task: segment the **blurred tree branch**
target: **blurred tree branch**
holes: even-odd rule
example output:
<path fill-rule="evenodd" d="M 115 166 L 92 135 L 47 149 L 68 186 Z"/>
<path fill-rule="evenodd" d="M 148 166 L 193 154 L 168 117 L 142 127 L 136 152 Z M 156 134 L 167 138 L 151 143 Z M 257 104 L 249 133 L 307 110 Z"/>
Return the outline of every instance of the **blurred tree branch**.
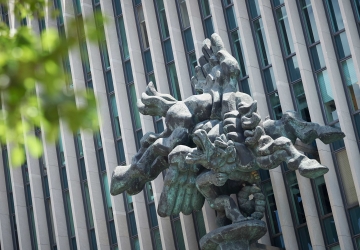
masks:
<path fill-rule="evenodd" d="M 59 119 L 63 120 L 73 132 L 81 128 L 86 129 L 96 130 L 98 126 L 95 97 L 91 90 L 75 91 L 69 83 L 71 77 L 66 74 L 60 62 L 70 51 L 78 46 L 78 37 L 76 25 L 76 19 L 66 25 L 66 37 L 60 36 L 55 28 L 47 28 L 39 35 L 26 26 L 20 26 L 11 31 L 4 19 L 0 23 L 0 95 L 1 101 L 0 124 L 0 143 L 12 145 L 11 158 L 13 166 L 18 166 L 24 163 L 25 159 L 24 146 L 28 147 L 32 157 L 39 157 L 42 153 L 42 142 L 30 133 L 36 127 L 42 127 L 43 132 L 48 140 L 55 142 L 59 134 Z M 44 18 L 44 9 L 53 10 L 51 16 L 55 18 L 61 13 L 50 6 L 45 0 L 16 0 L 11 3 L 14 7 L 13 12 L 7 14 L 14 16 L 18 21 L 25 18 L 34 20 Z M 99 32 L 90 24 L 87 34 L 90 40 L 98 40 Z M 8 1 L 0 0 L 0 4 L 6 8 Z M 75 97 L 81 101 L 81 105 L 76 105 Z M 95 17 L 102 19 L 101 15 Z M 88 20 L 84 20 L 85 26 Z"/>

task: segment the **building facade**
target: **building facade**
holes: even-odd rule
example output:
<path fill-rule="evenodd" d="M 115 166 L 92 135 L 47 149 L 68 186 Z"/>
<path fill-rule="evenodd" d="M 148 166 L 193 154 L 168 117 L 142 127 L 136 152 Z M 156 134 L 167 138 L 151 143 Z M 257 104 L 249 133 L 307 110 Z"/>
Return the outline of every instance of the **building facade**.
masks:
<path fill-rule="evenodd" d="M 33 133 L 44 141 L 44 155 L 39 159 L 32 159 L 27 153 L 27 162 L 20 168 L 12 168 L 7 158 L 12 149 L 4 144 L 0 158 L 0 239 L 1 249 L 75 249 L 168 250 L 199 249 L 198 242 L 203 235 L 216 228 L 215 213 L 206 203 L 201 211 L 186 216 L 182 214 L 167 219 L 157 216 L 156 208 L 163 186 L 163 175 L 146 185 L 142 192 L 134 196 L 120 195 L 114 197 L 109 194 L 109 183 L 113 169 L 118 165 L 129 163 L 139 147 L 142 135 L 151 131 L 161 132 L 164 128 L 163 118 L 139 115 L 136 103 L 150 81 L 155 82 L 158 92 L 169 93 L 179 100 L 193 94 L 190 78 L 201 54 L 202 42 L 214 32 L 221 36 L 227 48 L 240 63 L 239 90 L 249 94 L 258 101 L 258 111 L 262 117 L 281 118 L 282 111 L 297 110 L 305 120 L 342 128 L 346 135 L 344 139 L 325 146 L 319 139 L 311 146 L 302 148 L 309 156 L 318 159 L 331 170 L 324 176 L 310 181 L 283 165 L 268 172 L 260 172 L 262 189 L 266 197 L 266 221 L 269 232 L 258 242 L 288 249 L 320 249 L 343 250 L 360 249 L 360 86 L 360 0 L 54 0 L 53 6 L 61 13 L 55 20 L 49 14 L 42 20 L 23 20 L 18 24 L 8 12 L 14 2 L 1 6 L 1 17 L 13 30 L 19 25 L 27 25 L 39 33 L 49 27 L 58 29 L 60 36 L 66 36 L 68 24 L 75 18 L 79 20 L 90 19 L 97 10 L 107 18 L 106 25 L 98 20 L 83 25 L 78 21 L 79 46 L 62 59 L 64 69 L 71 77 L 68 82 L 76 89 L 87 89 L 94 92 L 98 100 L 98 115 L 100 119 L 100 130 L 93 134 L 83 130 L 73 134 L 61 123 L 61 131 L 57 145 L 48 144 L 39 127 Z M 88 25 L 94 25 L 103 34 L 97 44 L 89 42 L 86 36 Z"/>

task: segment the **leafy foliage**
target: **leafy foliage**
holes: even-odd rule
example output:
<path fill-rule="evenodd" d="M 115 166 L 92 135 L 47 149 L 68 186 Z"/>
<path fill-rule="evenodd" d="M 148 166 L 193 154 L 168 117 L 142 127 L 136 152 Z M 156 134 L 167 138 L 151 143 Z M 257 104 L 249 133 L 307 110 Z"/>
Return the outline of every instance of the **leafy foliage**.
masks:
<path fill-rule="evenodd" d="M 96 110 L 96 101 L 92 90 L 74 91 L 70 80 L 70 76 L 65 73 L 62 62 L 66 61 L 69 50 L 75 49 L 78 44 L 77 25 L 75 20 L 67 24 L 67 32 L 66 37 L 59 37 L 57 30 L 49 28 L 45 30 L 39 35 L 29 28 L 25 26 L 18 27 L 15 31 L 9 29 L 5 22 L 0 22 L 0 96 L 1 100 L 0 125 L 0 140 L 2 144 L 8 143 L 12 145 L 11 154 L 12 165 L 18 166 L 25 162 L 24 145 L 28 148 L 31 155 L 38 158 L 42 153 L 42 145 L 40 140 L 32 134 L 35 127 L 41 127 L 47 139 L 54 142 L 58 138 L 59 132 L 59 120 L 64 121 L 72 132 L 76 132 L 79 128 L 96 130 L 98 125 Z M 32 22 L 42 17 L 45 6 L 45 0 L 16 0 L 13 14 L 18 21 L 26 17 Z M 90 25 L 87 34 L 93 39 L 98 37 L 97 31 Z"/>

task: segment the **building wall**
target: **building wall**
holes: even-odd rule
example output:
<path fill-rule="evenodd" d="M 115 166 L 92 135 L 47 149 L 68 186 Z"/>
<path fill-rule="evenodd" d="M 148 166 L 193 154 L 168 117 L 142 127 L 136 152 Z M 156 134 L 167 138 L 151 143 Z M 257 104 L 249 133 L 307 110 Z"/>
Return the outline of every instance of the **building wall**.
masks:
<path fill-rule="evenodd" d="M 2 177 L 0 216 L 0 243 L 2 249 L 157 249 L 198 249 L 198 241 L 206 233 L 216 228 L 215 213 L 206 202 L 202 210 L 187 216 L 182 214 L 168 218 L 160 218 L 155 211 L 163 186 L 163 175 L 146 185 L 142 192 L 132 197 L 125 194 L 112 197 L 109 193 L 109 183 L 112 172 L 117 165 L 129 164 L 132 157 L 139 148 L 142 135 L 151 131 L 161 132 L 164 127 L 163 119 L 144 116 L 137 111 L 136 102 L 150 81 L 154 82 L 159 92 L 171 94 L 178 99 L 184 99 L 193 94 L 190 78 L 194 73 L 197 58 L 202 54 L 202 41 L 214 32 L 220 34 L 226 47 L 240 63 L 239 89 L 253 96 L 258 102 L 258 110 L 263 118 L 279 119 L 284 111 L 297 110 L 303 119 L 325 125 L 340 127 L 347 135 L 344 139 L 327 145 L 318 140 L 311 146 L 298 145 L 308 156 L 319 160 L 331 170 L 326 175 L 313 180 L 306 179 L 283 165 L 268 172 L 260 171 L 262 189 L 266 197 L 266 215 L 264 219 L 268 226 L 268 233 L 258 242 L 288 249 L 360 249 L 360 155 L 359 151 L 360 129 L 360 0 L 135 0 L 55 0 L 53 8 L 59 9 L 60 17 L 53 19 L 49 10 L 44 19 L 18 22 L 7 12 L 13 9 L 13 2 L 1 6 L 1 19 L 14 29 L 20 25 L 27 25 L 39 33 L 49 27 L 59 29 L 59 36 L 66 36 L 71 19 L 90 19 L 98 10 L 107 18 L 107 23 L 91 21 L 84 26 L 78 25 L 79 45 L 62 59 L 64 69 L 71 77 L 68 83 L 75 89 L 89 89 L 98 99 L 98 113 L 100 120 L 100 130 L 93 134 L 86 131 L 71 133 L 61 121 L 59 141 L 54 145 L 48 144 L 39 127 L 33 132 L 45 142 L 44 155 L 39 159 L 28 158 L 22 168 L 12 169 L 8 160 L 9 145 L 3 145 L 0 164 Z M 93 25 L 104 35 L 97 44 L 89 42 L 85 35 Z"/>

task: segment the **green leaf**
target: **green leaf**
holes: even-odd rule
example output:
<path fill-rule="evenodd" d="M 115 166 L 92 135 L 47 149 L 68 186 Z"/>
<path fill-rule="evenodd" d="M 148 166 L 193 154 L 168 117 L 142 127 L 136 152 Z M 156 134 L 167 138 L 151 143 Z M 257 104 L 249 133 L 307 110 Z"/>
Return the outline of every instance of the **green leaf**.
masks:
<path fill-rule="evenodd" d="M 38 158 L 42 155 L 43 151 L 42 143 L 37 137 L 33 136 L 27 136 L 26 139 L 26 145 L 32 157 Z"/>
<path fill-rule="evenodd" d="M 18 167 L 22 165 L 25 161 L 25 153 L 23 147 L 18 146 L 11 148 L 11 163 L 13 167 Z"/>

